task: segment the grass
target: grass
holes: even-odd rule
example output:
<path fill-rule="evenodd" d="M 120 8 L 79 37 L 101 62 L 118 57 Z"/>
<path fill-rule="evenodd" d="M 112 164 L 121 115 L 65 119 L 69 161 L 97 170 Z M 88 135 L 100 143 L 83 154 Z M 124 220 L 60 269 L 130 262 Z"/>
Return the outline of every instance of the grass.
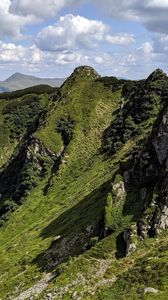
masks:
<path fill-rule="evenodd" d="M 119 242 L 124 229 L 133 223 L 133 213 L 122 215 L 125 195 L 119 208 L 118 203 L 119 199 L 112 187 L 112 183 L 119 183 L 122 179 L 120 172 L 120 162 L 127 164 L 127 158 L 132 150 L 143 141 L 144 134 L 126 142 L 112 157 L 102 155 L 102 137 L 105 130 L 116 117 L 116 111 L 120 108 L 122 95 L 120 90 L 113 92 L 100 81 L 95 81 L 93 76 L 88 77 L 85 71 L 80 71 L 77 76 L 72 76 L 63 86 L 61 90 L 61 98 L 53 102 L 42 97 L 44 105 L 48 102 L 48 112 L 46 121 L 33 135 L 42 141 L 46 147 L 58 154 L 62 148 L 63 142 L 61 135 L 57 130 L 61 118 L 73 120 L 75 125 L 70 143 L 66 148 L 64 155 L 64 161 L 61 165 L 58 174 L 52 178 L 53 183 L 48 193 L 45 197 L 43 191 L 51 174 L 47 175 L 43 180 L 38 179 L 38 186 L 31 191 L 23 205 L 11 214 L 10 218 L 0 230 L 0 299 L 8 299 L 17 295 L 39 281 L 44 275 L 44 271 L 55 271 L 58 275 L 49 285 L 47 289 L 39 296 L 40 300 L 45 299 L 46 294 L 55 289 L 62 293 L 62 299 L 74 299 L 74 291 L 85 300 L 113 299 L 155 299 L 153 295 L 142 296 L 142 290 L 146 285 L 158 288 L 159 292 L 157 296 L 159 300 L 166 299 L 167 285 L 167 233 L 157 239 L 147 239 L 143 241 L 138 241 L 138 250 L 130 256 L 122 258 L 122 246 Z M 107 210 L 107 225 L 117 224 L 114 233 L 99 241 L 105 210 Z M 114 204 L 114 211 L 109 211 L 111 199 Z M 55 265 L 57 257 L 61 258 L 61 265 Z M 89 235 L 85 233 L 89 231 L 88 226 L 93 229 Z M 95 246 L 91 247 L 95 240 L 99 242 Z M 5 104 L 2 100 L 2 110 Z M 157 277 L 158 270 L 162 270 Z M 162 271 L 163 262 L 165 266 Z M 67 290 L 63 289 L 67 286 Z"/>
<path fill-rule="evenodd" d="M 8 293 L 15 293 L 15 288 L 21 280 L 22 284 L 18 290 L 23 290 L 32 285 L 32 282 L 36 282 L 42 275 L 41 267 L 44 268 L 44 260 L 39 261 L 37 258 L 44 253 L 52 246 L 53 240 L 60 232 L 68 238 L 71 239 L 71 227 L 74 235 L 78 232 L 83 232 L 89 223 L 95 225 L 94 234 L 96 234 L 99 225 L 104 211 L 104 194 L 103 196 L 101 188 L 105 183 L 105 195 L 109 187 L 108 181 L 111 177 L 112 162 L 103 158 L 99 151 L 101 144 L 101 137 L 104 130 L 110 123 L 112 110 L 116 109 L 120 102 L 120 96 L 119 92 L 115 93 L 108 91 L 104 94 L 104 86 L 100 83 L 95 83 L 91 79 L 89 83 L 80 78 L 77 82 L 78 88 L 74 86 L 70 87 L 70 98 L 64 106 L 61 102 L 55 104 L 48 115 L 48 119 L 43 128 L 36 132 L 35 136 L 41 139 L 45 145 L 57 153 L 60 149 L 62 142 L 60 135 L 56 130 L 57 122 L 68 113 L 76 122 L 76 126 L 74 131 L 72 140 L 67 150 L 67 164 L 63 164 L 59 172 L 58 176 L 54 178 L 54 184 L 48 195 L 44 196 L 42 191 L 47 182 L 47 178 L 41 182 L 38 182 L 38 187 L 34 189 L 27 198 L 26 202 L 13 213 L 8 221 L 3 228 L 0 228 L 0 238 L 1 242 L 0 249 L 1 264 L 0 295 L 2 299 L 6 297 Z M 72 248 L 70 255 L 75 255 L 81 251 L 81 244 L 78 249 L 74 253 Z M 62 220 L 61 215 L 66 216 L 65 227 L 62 227 Z M 83 212 L 81 218 L 76 219 L 79 214 L 78 210 Z M 48 236 L 42 236 L 47 227 Z M 61 96 L 65 98 L 65 93 Z"/>

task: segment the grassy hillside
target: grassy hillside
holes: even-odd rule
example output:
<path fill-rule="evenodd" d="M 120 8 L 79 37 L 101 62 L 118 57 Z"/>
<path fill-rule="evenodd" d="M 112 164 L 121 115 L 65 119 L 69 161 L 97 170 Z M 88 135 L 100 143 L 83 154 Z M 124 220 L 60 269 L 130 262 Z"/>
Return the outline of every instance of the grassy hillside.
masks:
<path fill-rule="evenodd" d="M 153 129 L 163 109 L 162 101 L 163 93 L 166 89 L 168 80 L 162 73 L 153 74 L 146 82 L 146 94 L 150 94 L 153 101 L 150 108 L 150 116 L 144 117 L 141 123 L 141 131 L 130 130 L 138 127 L 135 111 L 145 110 L 144 105 L 145 99 L 141 98 L 144 90 L 144 82 L 129 82 L 122 80 L 102 78 L 90 67 L 81 67 L 76 69 L 70 77 L 53 97 L 47 94 L 33 95 L 33 101 L 27 101 L 27 95 L 13 100 L 0 100 L 2 129 L 6 131 L 5 145 L 1 142 L 1 152 L 6 147 L 6 156 L 2 158 L 3 169 L 6 173 L 1 174 L 1 181 L 12 172 L 16 165 L 10 160 L 12 154 L 14 162 L 19 161 L 20 166 L 17 170 L 18 177 L 16 181 L 10 181 L 19 188 L 23 181 L 23 171 L 35 183 L 22 198 L 21 204 L 13 197 L 12 201 L 17 205 L 0 228 L 0 299 L 136 299 L 166 299 L 167 291 L 167 231 L 151 239 L 148 234 L 144 240 L 141 234 L 137 235 L 137 225 L 145 210 L 151 206 L 146 204 L 149 199 L 149 193 L 146 184 L 130 186 L 130 176 L 128 179 L 129 189 L 126 184 L 125 171 L 132 171 L 133 177 L 138 162 L 134 160 L 134 153 L 139 149 L 144 146 L 153 133 Z M 11 201 L 12 191 L 6 189 L 1 200 Z M 146 188 L 146 198 L 140 201 L 139 190 Z M 132 111 L 133 123 L 128 122 L 128 109 Z M 145 292 L 145 288 L 155 288 L 157 293 Z M 143 165 L 144 177 L 150 166 Z M 123 239 L 123 232 L 131 234 L 128 238 Z M 20 128 L 18 121 L 26 114 Z M 140 174 L 136 173 L 137 182 L 140 182 Z M 135 246 L 134 252 L 130 250 L 129 245 Z M 121 144 L 113 147 L 118 141 L 120 136 Z M 117 133 L 114 140 L 114 128 Z M 141 90 L 137 98 L 137 90 Z M 162 90 L 160 95 L 157 90 Z M 38 123 L 34 114 L 35 110 Z"/>

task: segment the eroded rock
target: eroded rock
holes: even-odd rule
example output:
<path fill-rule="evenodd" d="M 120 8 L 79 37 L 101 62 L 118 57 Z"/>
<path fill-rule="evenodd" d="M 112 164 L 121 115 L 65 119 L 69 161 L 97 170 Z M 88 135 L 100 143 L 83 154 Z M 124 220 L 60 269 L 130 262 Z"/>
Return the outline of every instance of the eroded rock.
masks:
<path fill-rule="evenodd" d="M 123 238 L 126 244 L 126 256 L 130 255 L 131 254 L 136 251 L 137 248 L 136 241 L 137 234 L 136 229 L 136 225 L 131 228 L 129 228 L 125 229 L 123 234 Z"/>

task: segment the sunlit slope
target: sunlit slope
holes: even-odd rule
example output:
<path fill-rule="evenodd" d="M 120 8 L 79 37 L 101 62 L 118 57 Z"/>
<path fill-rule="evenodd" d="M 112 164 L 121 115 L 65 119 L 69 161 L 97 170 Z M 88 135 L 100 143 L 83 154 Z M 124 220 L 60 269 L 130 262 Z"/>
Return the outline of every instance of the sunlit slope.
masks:
<path fill-rule="evenodd" d="M 18 294 L 23 290 L 32 285 L 32 282 L 36 282 L 43 276 L 42 272 L 53 265 L 55 258 L 45 255 L 45 253 L 57 236 L 67 237 L 67 245 L 64 246 L 69 249 L 69 253 L 61 256 L 61 261 L 66 260 L 69 255 L 73 255 L 81 253 L 85 244 L 90 242 L 91 236 L 99 234 L 101 223 L 103 218 L 106 195 L 110 187 L 111 171 L 112 164 L 111 159 L 105 161 L 100 152 L 102 134 L 112 119 L 112 112 L 120 106 L 121 98 L 120 91 L 113 93 L 110 89 L 106 89 L 102 83 L 97 80 L 98 76 L 91 70 L 83 69 L 73 75 L 64 85 L 61 90 L 58 98 L 51 104 L 51 108 L 48 114 L 44 126 L 33 134 L 37 138 L 41 140 L 52 151 L 58 154 L 64 145 L 65 150 L 64 155 L 57 174 L 55 175 L 49 172 L 47 177 L 42 180 L 39 179 L 38 186 L 33 189 L 22 206 L 12 213 L 8 222 L 0 229 L 1 251 L 1 297 L 5 299 L 8 292 Z M 67 119 L 67 117 L 74 121 L 73 135 L 67 145 L 61 134 L 58 130 L 60 119 Z M 74 241 L 74 247 L 70 247 L 69 242 L 79 233 L 79 240 Z M 93 226 L 93 232 L 85 235 L 84 232 L 89 226 Z M 44 197 L 44 189 L 50 181 L 51 185 Z M 80 234 L 84 241 L 79 244 Z M 19 286 L 18 290 L 14 290 L 16 286 Z"/>

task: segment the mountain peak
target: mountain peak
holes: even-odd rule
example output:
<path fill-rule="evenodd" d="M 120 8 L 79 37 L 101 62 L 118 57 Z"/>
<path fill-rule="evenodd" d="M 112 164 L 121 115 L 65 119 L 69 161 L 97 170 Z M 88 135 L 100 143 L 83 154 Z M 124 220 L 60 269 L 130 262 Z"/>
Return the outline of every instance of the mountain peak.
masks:
<path fill-rule="evenodd" d="M 66 90 L 67 86 L 71 86 L 74 85 L 75 82 L 79 80 L 82 81 L 95 80 L 101 77 L 96 71 L 95 69 L 89 66 L 77 66 L 79 67 L 75 68 L 71 75 L 70 75 L 64 83 L 65 88 Z"/>
<path fill-rule="evenodd" d="M 89 66 L 87 66 L 83 65 L 85 66 L 80 66 L 75 69 L 72 75 L 75 75 L 80 73 L 84 73 L 84 75 L 89 76 L 91 76 L 95 79 L 99 78 L 100 76 L 96 71 L 95 69 Z"/>
<path fill-rule="evenodd" d="M 18 76 L 23 75 L 23 74 L 19 72 L 15 72 L 12 76 Z"/>
<path fill-rule="evenodd" d="M 29 80 L 36 79 L 36 77 L 29 75 L 24 74 L 17 72 L 16 72 L 13 74 L 4 81 L 5 82 L 9 83 L 15 81 L 19 81 L 23 80 L 22 81 L 26 79 L 27 81 L 27 79 Z"/>
<path fill-rule="evenodd" d="M 5 80 L 6 81 L 8 81 L 12 79 L 12 80 L 18 78 L 23 77 L 21 76 L 25 76 L 24 75 L 18 72 L 15 72 L 15 73 L 10 76 L 10 77 Z"/>
<path fill-rule="evenodd" d="M 147 81 L 155 81 L 159 79 L 167 77 L 166 73 L 163 72 L 163 70 L 158 68 L 159 69 L 154 70 L 149 76 L 147 79 Z"/>
<path fill-rule="evenodd" d="M 26 88 L 33 86 L 42 84 L 47 85 L 53 86 L 54 87 L 58 87 L 62 85 L 65 80 L 66 79 L 60 78 L 41 78 L 30 75 L 23 74 L 19 72 L 15 72 L 15 73 L 5 80 L 0 82 L 0 92 L 3 91 L 13 91 Z"/>

